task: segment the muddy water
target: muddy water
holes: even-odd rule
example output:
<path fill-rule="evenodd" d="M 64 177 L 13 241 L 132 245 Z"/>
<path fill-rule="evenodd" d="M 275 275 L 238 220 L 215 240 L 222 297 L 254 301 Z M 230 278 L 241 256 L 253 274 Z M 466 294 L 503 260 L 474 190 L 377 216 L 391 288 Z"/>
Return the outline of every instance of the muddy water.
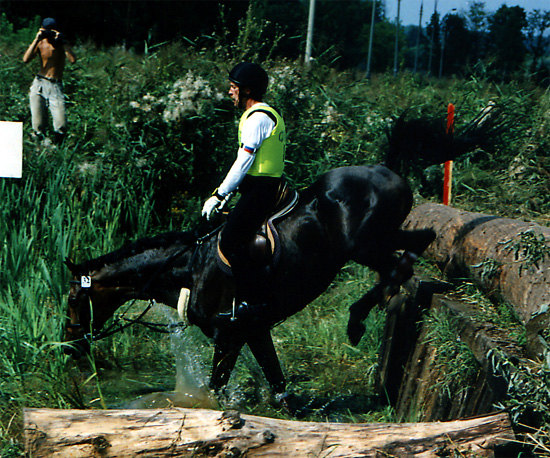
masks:
<path fill-rule="evenodd" d="M 177 331 L 171 335 L 171 343 L 176 362 L 175 387 L 174 391 L 165 391 L 148 393 L 126 403 L 123 408 L 134 408 L 138 409 L 176 407 L 218 409 L 220 407 L 213 393 L 208 387 L 207 382 L 208 378 L 203 367 L 200 357 L 191 350 L 195 344 L 189 332 Z"/>
<path fill-rule="evenodd" d="M 207 345 L 197 329 L 190 328 L 171 333 L 168 337 L 161 335 L 170 340 L 170 350 L 175 359 L 176 371 L 172 366 L 153 371 L 138 367 L 134 370 L 112 370 L 102 372 L 102 392 L 108 408 L 140 409 L 177 407 L 219 409 L 220 407 L 213 393 L 208 387 L 209 361 L 205 360 L 204 349 Z M 161 315 L 161 322 L 176 323 L 179 319 L 172 309 L 162 307 L 155 307 L 157 315 Z"/>

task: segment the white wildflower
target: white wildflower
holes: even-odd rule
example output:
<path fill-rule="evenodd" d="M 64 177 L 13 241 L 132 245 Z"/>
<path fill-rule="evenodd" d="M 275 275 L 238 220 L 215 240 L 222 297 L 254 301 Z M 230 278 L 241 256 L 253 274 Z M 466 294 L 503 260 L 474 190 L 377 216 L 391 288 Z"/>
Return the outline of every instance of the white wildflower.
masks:
<path fill-rule="evenodd" d="M 193 72 L 189 71 L 184 77 L 174 82 L 171 92 L 161 100 L 165 106 L 163 113 L 163 118 L 165 122 L 171 122 L 200 113 L 203 109 L 214 102 L 220 102 L 223 98 L 223 94 L 211 86 L 208 81 L 199 76 L 195 76 Z"/>

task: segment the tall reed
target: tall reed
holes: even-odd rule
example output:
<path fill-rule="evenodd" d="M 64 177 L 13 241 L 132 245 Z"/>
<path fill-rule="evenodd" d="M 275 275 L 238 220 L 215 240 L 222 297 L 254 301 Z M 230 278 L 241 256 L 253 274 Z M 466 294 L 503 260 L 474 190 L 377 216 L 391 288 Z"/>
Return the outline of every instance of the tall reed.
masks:
<path fill-rule="evenodd" d="M 63 262 L 66 257 L 75 254 L 79 257 L 98 254 L 118 247 L 127 237 L 121 229 L 122 225 L 136 226 L 136 233 L 144 235 L 150 229 L 152 201 L 147 191 L 138 199 L 131 195 L 135 187 L 126 186 L 121 177 L 113 182 L 98 178 L 82 181 L 80 193 L 74 187 L 74 181 L 79 175 L 76 165 L 69 160 L 70 152 L 62 148 L 47 153 L 33 155 L 34 167 L 40 172 L 26 175 L 20 180 L 0 180 L 0 238 L 3 242 L 0 248 L 0 374 L 0 443 L 12 444 L 7 438 L 19 434 L 21 406 L 65 407 L 79 403 L 74 394 L 62 345 L 69 274 Z M 31 151 L 39 151 L 40 145 L 31 145 Z"/>

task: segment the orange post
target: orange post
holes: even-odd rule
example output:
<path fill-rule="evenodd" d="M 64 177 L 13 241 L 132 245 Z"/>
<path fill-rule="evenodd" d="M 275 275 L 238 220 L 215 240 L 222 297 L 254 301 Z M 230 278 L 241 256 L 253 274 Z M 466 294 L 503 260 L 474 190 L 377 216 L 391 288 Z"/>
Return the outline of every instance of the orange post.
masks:
<path fill-rule="evenodd" d="M 453 161 L 446 161 L 444 165 L 444 176 L 443 199 L 443 205 L 449 205 L 451 200 L 452 180 L 452 175 Z M 447 123 L 446 132 L 448 135 L 452 135 L 454 128 L 454 116 L 455 108 L 453 104 L 449 102 L 447 110 Z"/>

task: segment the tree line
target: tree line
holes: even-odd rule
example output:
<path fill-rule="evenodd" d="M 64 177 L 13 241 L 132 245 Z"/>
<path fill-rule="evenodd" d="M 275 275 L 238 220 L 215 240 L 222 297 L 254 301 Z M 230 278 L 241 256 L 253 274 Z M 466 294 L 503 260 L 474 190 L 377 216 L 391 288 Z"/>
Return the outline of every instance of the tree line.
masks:
<path fill-rule="evenodd" d="M 373 4 L 375 8 L 372 50 L 372 70 L 378 73 L 393 68 L 395 36 L 398 41 L 398 70 L 412 70 L 437 76 L 479 73 L 501 79 L 524 76 L 526 71 L 539 80 L 548 83 L 549 63 L 545 60 L 549 47 L 550 11 L 535 10 L 528 13 L 520 6 L 501 6 L 496 12 L 487 12 L 483 1 L 470 2 L 467 12 L 453 12 L 442 17 L 436 10 L 432 13 L 427 27 L 396 25 L 396 20 L 385 16 L 385 3 L 398 0 L 316 0 L 313 58 L 338 69 L 364 70 L 366 66 Z M 0 0 L 0 11 L 15 28 L 28 26 L 30 21 L 38 22 L 37 17 L 54 16 L 69 38 L 73 40 L 89 40 L 101 46 L 123 45 L 141 52 L 158 43 L 180 39 L 193 42 L 198 47 L 219 45 L 233 48 L 233 57 L 262 59 L 277 57 L 299 59 L 304 53 L 310 0 L 244 0 L 240 1 L 206 0 L 171 1 L 167 0 L 74 1 L 62 0 L 52 2 L 36 1 Z"/>

